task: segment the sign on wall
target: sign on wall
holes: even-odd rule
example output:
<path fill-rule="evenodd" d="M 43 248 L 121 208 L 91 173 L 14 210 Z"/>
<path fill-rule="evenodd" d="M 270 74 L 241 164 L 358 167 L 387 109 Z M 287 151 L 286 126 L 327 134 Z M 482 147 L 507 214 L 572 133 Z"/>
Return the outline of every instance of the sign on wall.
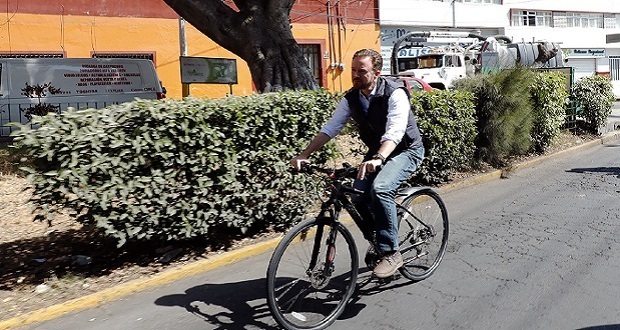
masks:
<path fill-rule="evenodd" d="M 237 74 L 236 59 L 215 58 L 193 57 L 184 57 L 180 57 L 181 75 L 181 82 L 185 84 L 198 83 L 234 84 L 237 84 Z"/>
<path fill-rule="evenodd" d="M 565 55 L 568 57 L 574 57 L 572 58 L 579 57 L 587 58 L 600 57 L 604 57 L 606 56 L 604 48 L 567 48 L 569 49 L 565 49 Z"/>

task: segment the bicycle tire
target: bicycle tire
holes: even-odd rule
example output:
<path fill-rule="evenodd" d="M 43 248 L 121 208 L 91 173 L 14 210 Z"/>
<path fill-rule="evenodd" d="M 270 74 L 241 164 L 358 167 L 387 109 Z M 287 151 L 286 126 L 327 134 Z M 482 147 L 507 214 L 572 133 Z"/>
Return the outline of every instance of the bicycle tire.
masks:
<path fill-rule="evenodd" d="M 283 238 L 274 251 L 267 270 L 267 301 L 272 314 L 279 325 L 287 329 L 324 329 L 333 323 L 339 317 L 355 290 L 359 264 L 358 252 L 353 237 L 347 228 L 340 223 L 325 219 L 314 218 L 302 222 L 291 229 Z M 326 278 L 323 274 L 329 253 L 326 246 L 329 235 L 335 229 L 336 239 L 333 267 L 329 267 L 333 273 Z M 309 269 L 312 258 L 312 251 L 318 246 L 318 261 L 313 269 Z M 344 253 L 338 253 L 342 251 L 349 251 Z"/>
<path fill-rule="evenodd" d="M 412 281 L 420 281 L 426 279 L 436 270 L 444 256 L 447 246 L 449 231 L 449 223 L 447 209 L 441 197 L 431 189 L 425 189 L 416 192 L 405 199 L 402 205 L 408 212 L 401 210 L 399 218 L 399 240 L 400 250 L 405 264 L 400 269 L 401 274 Z"/>

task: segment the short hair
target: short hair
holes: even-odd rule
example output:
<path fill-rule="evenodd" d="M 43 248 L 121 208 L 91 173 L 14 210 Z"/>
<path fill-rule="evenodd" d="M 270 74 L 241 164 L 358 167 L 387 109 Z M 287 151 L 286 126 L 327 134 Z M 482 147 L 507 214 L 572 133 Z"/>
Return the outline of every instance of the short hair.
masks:
<path fill-rule="evenodd" d="M 354 59 L 357 57 L 367 57 L 365 56 L 371 57 L 371 59 L 372 65 L 374 70 L 381 71 L 382 69 L 383 64 L 383 60 L 380 54 L 380 53 L 375 50 L 371 49 L 363 49 L 356 51 L 352 58 Z"/>

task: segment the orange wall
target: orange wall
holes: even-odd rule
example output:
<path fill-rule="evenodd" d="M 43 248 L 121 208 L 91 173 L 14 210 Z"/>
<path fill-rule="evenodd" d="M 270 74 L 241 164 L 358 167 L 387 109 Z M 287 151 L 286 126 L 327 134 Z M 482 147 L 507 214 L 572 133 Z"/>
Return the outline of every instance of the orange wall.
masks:
<path fill-rule="evenodd" d="M 64 51 L 69 58 L 90 57 L 92 51 L 107 52 L 155 52 L 156 70 L 168 92 L 168 97 L 180 98 L 182 94 L 178 59 L 180 55 L 179 36 L 179 24 L 177 19 L 159 18 L 114 17 L 77 15 L 24 14 L 16 13 L 10 17 L 9 22 L 0 26 L 0 52 L 27 52 Z M 352 54 L 359 48 L 371 48 L 380 50 L 379 27 L 372 22 L 349 21 L 347 25 L 341 26 L 339 40 L 336 26 L 334 26 L 334 48 L 330 53 L 329 44 L 329 36 L 327 24 L 310 23 L 294 23 L 293 28 L 294 37 L 301 43 L 308 40 L 313 42 L 322 41 L 324 48 L 323 56 L 332 57 L 323 59 L 323 70 L 328 89 L 338 91 L 346 90 L 351 86 L 349 66 Z M 233 58 L 237 59 L 238 82 L 232 89 L 234 95 L 246 95 L 253 92 L 249 70 L 245 62 L 233 54 L 214 43 L 191 26 L 186 23 L 186 42 L 189 56 Z M 191 96 L 222 97 L 229 94 L 229 85 L 207 84 L 192 84 L 190 91 Z M 329 66 L 332 62 L 337 62 L 340 57 L 345 65 L 345 70 L 333 69 Z"/>

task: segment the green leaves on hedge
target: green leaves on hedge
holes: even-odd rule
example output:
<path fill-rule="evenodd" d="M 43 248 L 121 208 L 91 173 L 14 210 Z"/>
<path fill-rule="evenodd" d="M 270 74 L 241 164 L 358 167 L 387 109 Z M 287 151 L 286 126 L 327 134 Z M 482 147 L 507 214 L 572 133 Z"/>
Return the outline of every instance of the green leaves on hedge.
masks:
<path fill-rule="evenodd" d="M 581 107 L 581 111 L 578 115 L 582 117 L 588 125 L 588 130 L 594 134 L 599 134 L 599 128 L 605 125 L 607 118 L 611 113 L 611 108 L 615 99 L 613 92 L 613 87 L 609 78 L 604 76 L 586 76 L 576 81 L 571 91 L 572 97 Z"/>
<path fill-rule="evenodd" d="M 474 151 L 474 140 L 476 136 L 474 97 L 472 93 L 461 91 L 445 91 L 437 90 L 432 92 L 413 93 L 412 98 L 412 103 L 421 133 L 426 151 L 425 160 L 413 179 L 428 183 L 439 183 L 447 181 L 452 172 L 468 168 L 472 163 Z"/>
<path fill-rule="evenodd" d="M 307 175 L 293 175 L 287 162 L 306 147 L 332 113 L 341 95 L 324 92 L 297 91 L 233 97 L 215 100 L 189 98 L 182 101 L 137 101 L 100 109 L 75 110 L 33 118 L 35 129 L 25 126 L 14 132 L 15 143 L 30 155 L 31 166 L 24 168 L 34 186 L 33 202 L 37 212 L 36 219 L 51 221 L 54 212 L 69 210 L 82 224 L 95 226 L 117 239 L 121 245 L 128 239 L 163 239 L 172 240 L 195 237 L 213 238 L 224 229 L 234 233 L 288 228 L 299 220 L 313 202 L 314 181 Z M 530 150 L 532 139 L 540 149 L 548 144 L 560 121 L 559 107 L 565 95 L 553 89 L 562 84 L 559 77 L 542 75 L 533 79 L 523 72 L 512 71 L 490 76 L 477 77 L 467 83 L 465 90 L 437 91 L 412 94 L 412 103 L 426 149 L 426 158 L 414 179 L 418 183 L 440 183 L 448 180 L 451 172 L 467 168 L 476 160 L 490 160 L 499 165 L 505 157 Z M 575 88 L 576 98 L 593 105 L 599 101 L 586 98 L 586 90 L 606 90 L 607 86 L 590 87 Z M 315 162 L 322 163 L 333 156 L 335 148 L 329 145 L 313 155 Z M 607 108 L 606 101 L 594 108 L 597 113 Z"/>
<path fill-rule="evenodd" d="M 41 127 L 34 130 L 24 126 L 14 134 L 16 143 L 25 149 L 35 160 L 27 171 L 34 186 L 34 202 L 37 207 L 37 219 L 51 219 L 51 214 L 62 209 L 71 210 L 80 223 L 97 226 L 117 239 L 121 245 L 128 239 L 143 239 L 160 238 L 171 240 L 200 236 L 208 238 L 219 228 L 233 228 L 241 232 L 251 229 L 288 227 L 303 215 L 307 200 L 304 187 L 309 183 L 305 176 L 292 176 L 287 163 L 305 146 L 331 114 L 336 101 L 330 94 L 322 92 L 293 92 L 231 97 L 218 100 L 196 99 L 157 101 L 140 100 L 99 110 L 91 109 L 33 118 L 33 123 Z M 327 148 L 317 157 L 328 158 L 333 149 Z"/>
<path fill-rule="evenodd" d="M 476 95 L 476 113 L 478 134 L 476 138 L 476 158 L 497 167 L 506 165 L 509 156 L 525 154 L 531 150 L 532 142 L 530 135 L 533 121 L 530 92 L 533 74 L 528 68 L 517 68 L 509 70 L 502 70 L 492 74 L 479 75 L 468 79 L 463 79 L 457 82 L 458 89 L 470 91 Z"/>
<path fill-rule="evenodd" d="M 564 86 L 566 86 L 566 77 L 563 73 L 545 72 L 539 72 L 534 75 L 533 83 L 531 89 L 533 116 L 533 125 L 531 135 L 533 141 L 534 147 L 537 152 L 542 152 L 551 144 L 553 140 L 559 133 L 565 122 L 567 102 L 569 95 Z"/>

